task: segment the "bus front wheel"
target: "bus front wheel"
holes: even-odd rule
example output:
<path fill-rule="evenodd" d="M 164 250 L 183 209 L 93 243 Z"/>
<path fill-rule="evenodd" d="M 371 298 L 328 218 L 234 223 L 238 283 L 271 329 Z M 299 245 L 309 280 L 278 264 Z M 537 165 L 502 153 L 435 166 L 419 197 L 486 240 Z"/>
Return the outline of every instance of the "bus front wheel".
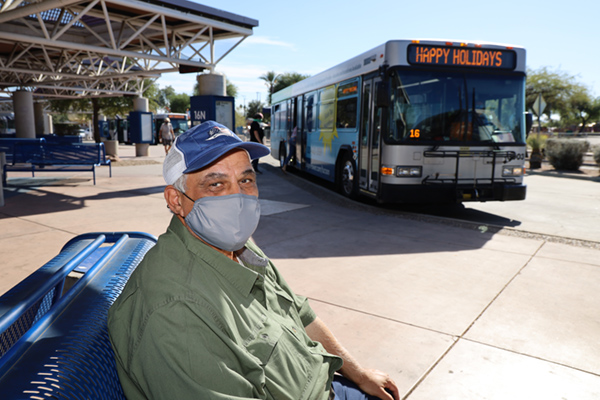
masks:
<path fill-rule="evenodd" d="M 351 156 L 347 153 L 345 153 L 342 158 L 342 160 L 338 168 L 338 174 L 337 182 L 340 193 L 347 197 L 351 198 L 355 198 L 357 193 L 357 184 L 358 178 L 356 174 L 356 170 L 355 163 Z"/>

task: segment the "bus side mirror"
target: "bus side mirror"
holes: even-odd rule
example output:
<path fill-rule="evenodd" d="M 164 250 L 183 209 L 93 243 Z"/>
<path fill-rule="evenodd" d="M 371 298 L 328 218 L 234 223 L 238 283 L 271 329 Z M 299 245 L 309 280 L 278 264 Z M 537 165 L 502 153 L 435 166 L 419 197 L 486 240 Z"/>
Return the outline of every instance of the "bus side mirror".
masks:
<path fill-rule="evenodd" d="M 385 82 L 378 82 L 376 86 L 376 107 L 381 107 L 385 108 L 390 106 L 390 94 L 389 85 Z"/>
<path fill-rule="evenodd" d="M 526 127 L 526 137 L 528 137 L 530 133 L 533 126 L 533 117 L 532 113 L 528 112 L 525 112 L 526 124 L 525 129 Z"/>

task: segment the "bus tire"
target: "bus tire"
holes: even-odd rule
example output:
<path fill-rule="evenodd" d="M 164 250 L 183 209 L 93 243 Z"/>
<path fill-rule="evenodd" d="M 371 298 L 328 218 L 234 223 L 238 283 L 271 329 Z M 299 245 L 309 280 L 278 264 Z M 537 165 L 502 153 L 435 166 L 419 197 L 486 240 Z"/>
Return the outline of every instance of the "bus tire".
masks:
<path fill-rule="evenodd" d="M 341 156 L 341 161 L 338 165 L 337 172 L 337 178 L 336 178 L 338 190 L 341 194 L 349 198 L 356 198 L 358 191 L 358 179 L 355 161 L 347 151 Z"/>
<path fill-rule="evenodd" d="M 285 163 L 286 155 L 286 148 L 284 144 L 282 143 L 281 142 L 279 149 L 279 165 L 282 169 Z"/>

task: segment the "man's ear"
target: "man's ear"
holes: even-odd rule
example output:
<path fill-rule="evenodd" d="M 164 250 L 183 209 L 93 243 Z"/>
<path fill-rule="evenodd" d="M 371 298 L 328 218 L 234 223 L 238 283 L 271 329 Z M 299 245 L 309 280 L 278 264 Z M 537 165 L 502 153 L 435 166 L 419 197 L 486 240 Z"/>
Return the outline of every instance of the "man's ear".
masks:
<path fill-rule="evenodd" d="M 183 209 L 181 205 L 180 194 L 178 190 L 172 185 L 167 185 L 164 190 L 164 196 L 167 203 L 167 207 L 175 214 L 184 217 L 184 213 Z"/>

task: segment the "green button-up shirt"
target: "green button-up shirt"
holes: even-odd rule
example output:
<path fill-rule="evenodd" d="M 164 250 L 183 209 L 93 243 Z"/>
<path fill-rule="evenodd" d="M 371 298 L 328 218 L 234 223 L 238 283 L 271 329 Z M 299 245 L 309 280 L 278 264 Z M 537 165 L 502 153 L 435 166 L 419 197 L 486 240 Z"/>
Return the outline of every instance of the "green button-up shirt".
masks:
<path fill-rule="evenodd" d="M 304 297 L 295 295 L 274 266 L 256 246 L 249 241 L 238 264 L 196 239 L 175 216 L 166 233 L 162 235 L 131 276 L 123 291 L 109 311 L 108 320 L 109 333 L 115 354 L 120 381 L 128 399 L 257 399 L 324 400 L 328 398 L 333 373 L 343 365 L 341 359 L 326 352 L 320 343 L 312 341 L 303 329 L 317 317 Z"/>

